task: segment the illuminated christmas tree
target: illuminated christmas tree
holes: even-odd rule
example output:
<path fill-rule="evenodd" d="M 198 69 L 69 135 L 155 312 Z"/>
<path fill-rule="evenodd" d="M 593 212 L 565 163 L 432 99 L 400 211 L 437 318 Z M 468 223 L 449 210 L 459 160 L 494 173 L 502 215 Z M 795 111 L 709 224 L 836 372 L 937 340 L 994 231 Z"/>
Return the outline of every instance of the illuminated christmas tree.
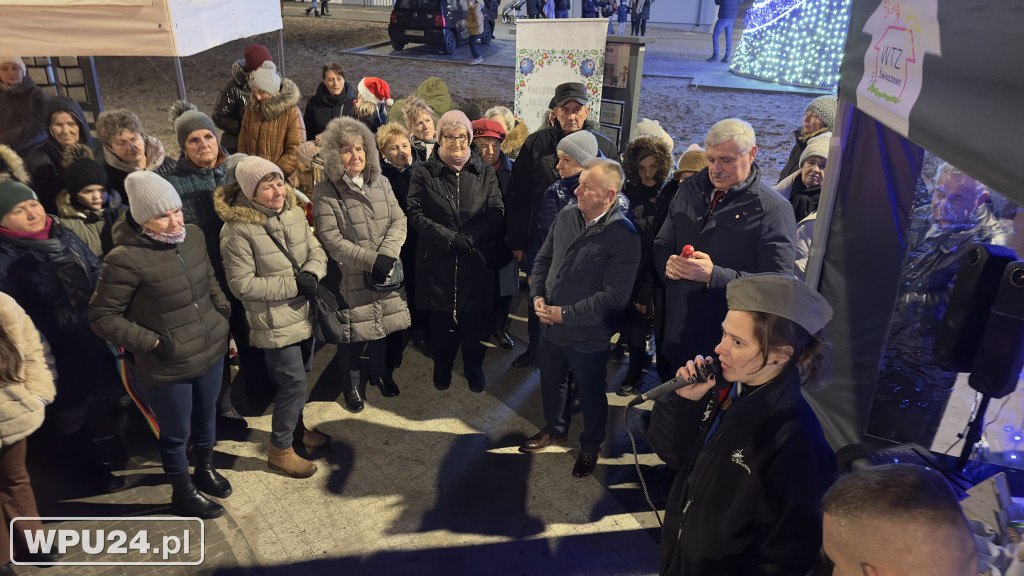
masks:
<path fill-rule="evenodd" d="M 835 88 L 839 79 L 839 69 L 846 41 L 851 0 L 756 0 L 746 13 L 741 39 L 732 61 L 732 71 L 738 75 L 784 84 L 814 87 Z"/>

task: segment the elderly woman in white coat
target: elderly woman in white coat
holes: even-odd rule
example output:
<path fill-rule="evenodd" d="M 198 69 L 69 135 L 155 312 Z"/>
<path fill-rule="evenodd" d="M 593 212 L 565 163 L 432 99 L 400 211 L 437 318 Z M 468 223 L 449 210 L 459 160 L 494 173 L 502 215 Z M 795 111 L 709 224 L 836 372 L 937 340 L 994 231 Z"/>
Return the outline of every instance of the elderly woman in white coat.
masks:
<path fill-rule="evenodd" d="M 293 438 L 305 401 L 307 386 L 306 373 L 311 367 L 313 345 L 310 297 L 315 296 L 318 280 L 326 273 L 326 254 L 308 226 L 304 213 L 297 205 L 295 194 L 278 165 L 257 156 L 249 156 L 238 162 L 234 169 L 235 180 L 216 189 L 214 193 L 214 207 L 225 223 L 221 231 L 221 251 L 229 288 L 245 308 L 251 346 L 263 349 L 267 371 L 276 385 L 268 463 L 268 467 L 298 478 L 313 476 L 317 466 L 296 454 L 292 448 Z M 310 448 L 309 433 L 305 432 L 304 443 Z"/>
<path fill-rule="evenodd" d="M 355 413 L 363 409 L 365 382 L 360 373 L 359 358 L 365 358 L 367 376 L 385 397 L 397 396 L 400 390 L 392 377 L 396 359 L 386 357 L 385 337 L 411 325 L 404 289 L 382 292 L 369 290 L 365 272 L 371 281 L 380 283 L 386 280 L 399 256 L 407 235 L 407 222 L 387 178 L 381 175 L 379 155 L 373 135 L 364 124 L 351 118 L 339 118 L 330 122 L 323 134 L 321 155 L 325 162 L 327 178 L 319 183 L 314 190 L 313 209 L 317 233 L 331 258 L 339 264 L 342 274 L 340 294 L 349 307 L 340 313 L 345 329 L 345 343 L 338 346 L 338 358 L 346 407 Z"/>

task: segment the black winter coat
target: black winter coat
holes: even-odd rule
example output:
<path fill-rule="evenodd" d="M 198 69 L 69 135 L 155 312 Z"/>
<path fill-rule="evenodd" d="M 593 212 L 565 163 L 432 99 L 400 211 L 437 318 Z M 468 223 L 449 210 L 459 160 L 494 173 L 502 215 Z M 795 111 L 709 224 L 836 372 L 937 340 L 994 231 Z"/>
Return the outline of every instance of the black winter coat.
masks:
<path fill-rule="evenodd" d="M 739 0 L 715 0 L 715 4 L 719 5 L 718 18 L 724 20 L 737 18 Z"/>
<path fill-rule="evenodd" d="M 650 264 L 654 240 L 658 232 L 657 211 L 656 202 L 661 186 L 648 187 L 639 182 L 627 181 L 623 187 L 622 192 L 629 201 L 633 214 L 633 220 L 640 237 L 641 251 L 640 264 L 638 268 L 633 291 L 632 301 L 649 307 L 653 306 L 653 291 L 655 283 Z"/>
<path fill-rule="evenodd" d="M 818 557 L 821 540 L 820 501 L 836 474 L 835 456 L 825 439 L 818 420 L 803 397 L 797 369 L 790 367 L 774 380 L 754 390 L 723 412 L 721 405 L 729 389 L 716 387 L 697 403 L 670 393 L 658 399 L 653 410 L 647 439 L 663 461 L 679 471 L 669 493 L 661 541 L 660 573 L 664 576 L 807 574 Z M 719 414 L 723 416 L 714 431 L 711 425 Z"/>
<path fill-rule="evenodd" d="M 555 169 L 557 163 L 557 145 L 566 134 L 559 127 L 550 127 L 538 131 L 527 137 L 513 166 L 508 188 L 505 192 L 508 214 L 508 244 L 514 250 L 524 250 L 527 246 L 528 235 L 537 217 L 537 213 L 545 190 L 560 177 Z M 593 131 L 601 153 L 607 158 L 618 159 L 619 155 L 614 143 L 603 135 Z"/>
<path fill-rule="evenodd" d="M 31 148 L 40 144 L 46 140 L 47 124 L 45 117 L 47 94 L 35 84 L 30 76 L 26 75 L 19 85 L 0 91 L 0 143 L 7 145 L 25 158 Z"/>
<path fill-rule="evenodd" d="M 563 324 L 544 326 L 544 337 L 556 344 L 570 347 L 583 352 L 596 352 L 607 348 L 609 339 L 616 332 L 623 313 L 628 305 L 640 256 L 640 241 L 634 226 L 621 212 L 620 204 L 616 201 L 601 221 L 589 227 L 577 205 L 568 205 L 559 212 L 534 262 L 530 292 L 531 298 L 544 297 L 547 305 L 562 307 Z"/>
<path fill-rule="evenodd" d="M 233 63 L 231 69 L 231 78 L 221 90 L 211 116 L 216 126 L 223 130 L 220 143 L 228 152 L 233 153 L 237 152 L 239 135 L 243 116 L 251 95 L 251 91 L 248 85 L 248 77 L 244 70 L 244 60 L 240 60 Z"/>
<path fill-rule="evenodd" d="M 346 82 L 342 93 L 337 96 L 331 96 L 322 81 L 317 87 L 315 95 L 310 98 L 306 105 L 303 118 L 309 140 L 314 140 L 316 136 L 323 132 L 330 121 L 341 116 L 353 116 L 353 107 L 356 97 L 356 93 L 351 83 Z"/>
<path fill-rule="evenodd" d="M 408 214 L 408 196 L 413 170 L 419 163 L 416 157 L 412 156 L 410 166 L 404 170 L 400 170 L 382 158 L 381 163 L 381 173 L 390 182 L 392 190 L 403 212 Z M 406 289 L 408 300 L 415 306 L 415 274 L 417 235 L 415 230 L 411 225 L 407 227 L 406 240 L 401 249 L 400 256 L 403 266 L 406 279 Z"/>
<path fill-rule="evenodd" d="M 429 311 L 485 312 L 491 310 L 495 296 L 496 286 L 495 271 L 508 262 L 511 256 L 504 242 L 504 209 L 494 170 L 483 163 L 476 151 L 472 151 L 472 158 L 459 173 L 441 161 L 436 148 L 431 158 L 413 168 L 409 192 L 407 216 L 411 227 L 418 233 L 416 263 L 416 307 Z M 466 234 L 474 249 L 467 254 L 457 255 L 450 250 L 450 243 L 455 234 Z"/>
<path fill-rule="evenodd" d="M 128 212 L 115 225 L 113 233 L 116 246 L 105 258 L 103 270 L 90 303 L 89 317 L 95 332 L 109 342 L 123 347 L 134 355 L 134 363 L 139 377 L 148 383 L 169 384 L 200 376 L 227 353 L 230 305 L 216 280 L 207 254 L 205 238 L 198 227 L 187 223 L 185 240 L 180 244 L 166 244 L 147 238 Z M 161 359 L 151 350 L 158 339 L 170 338 L 174 353 L 170 360 Z"/>
<path fill-rule="evenodd" d="M 720 340 L 720 325 L 726 314 L 726 284 L 737 277 L 762 272 L 792 274 L 795 260 L 796 224 L 791 206 L 787 200 L 759 180 L 760 169 L 755 163 L 747 180 L 727 192 L 711 217 L 707 218 L 714 189 L 706 168 L 683 181 L 669 208 L 669 213 L 654 242 L 652 257 L 653 272 L 665 286 L 665 310 L 661 316 L 665 329 L 659 352 L 670 362 L 668 368 L 673 374 L 680 365 L 700 354 L 709 355 Z M 680 253 L 686 244 L 708 254 L 714 265 L 711 281 L 707 284 L 688 280 L 668 280 L 664 272 L 669 256 Z"/>

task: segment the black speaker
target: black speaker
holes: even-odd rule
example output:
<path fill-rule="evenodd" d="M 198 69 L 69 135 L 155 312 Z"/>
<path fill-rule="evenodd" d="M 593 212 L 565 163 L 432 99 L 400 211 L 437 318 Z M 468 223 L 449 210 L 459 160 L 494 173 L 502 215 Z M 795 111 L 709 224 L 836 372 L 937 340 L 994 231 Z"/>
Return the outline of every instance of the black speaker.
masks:
<path fill-rule="evenodd" d="M 1024 363 L 1024 262 L 1016 261 L 1006 266 L 1000 282 L 998 291 L 974 360 L 974 368 L 969 378 L 969 384 L 973 389 L 996 398 L 1001 398 L 1015 391 Z"/>
<path fill-rule="evenodd" d="M 980 243 L 971 243 L 964 248 L 964 256 L 959 270 L 933 346 L 933 355 L 936 362 L 950 372 L 970 372 L 989 313 L 995 299 L 1001 277 L 1006 266 L 1018 258 L 1013 250 L 1006 247 Z"/>

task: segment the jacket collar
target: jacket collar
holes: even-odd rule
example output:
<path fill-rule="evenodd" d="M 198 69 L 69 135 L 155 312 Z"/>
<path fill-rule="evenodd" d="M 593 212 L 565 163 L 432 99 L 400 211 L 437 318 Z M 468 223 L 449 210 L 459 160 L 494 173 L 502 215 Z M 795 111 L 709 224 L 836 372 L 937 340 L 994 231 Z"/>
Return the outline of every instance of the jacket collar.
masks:
<path fill-rule="evenodd" d="M 145 170 L 154 171 L 162 165 L 165 159 L 164 147 L 162 143 L 154 137 L 147 134 L 143 134 L 145 150 L 146 162 Z M 135 166 L 126 163 L 117 156 L 107 147 L 103 146 L 104 161 L 110 166 L 120 171 L 130 173 L 139 169 Z"/>

